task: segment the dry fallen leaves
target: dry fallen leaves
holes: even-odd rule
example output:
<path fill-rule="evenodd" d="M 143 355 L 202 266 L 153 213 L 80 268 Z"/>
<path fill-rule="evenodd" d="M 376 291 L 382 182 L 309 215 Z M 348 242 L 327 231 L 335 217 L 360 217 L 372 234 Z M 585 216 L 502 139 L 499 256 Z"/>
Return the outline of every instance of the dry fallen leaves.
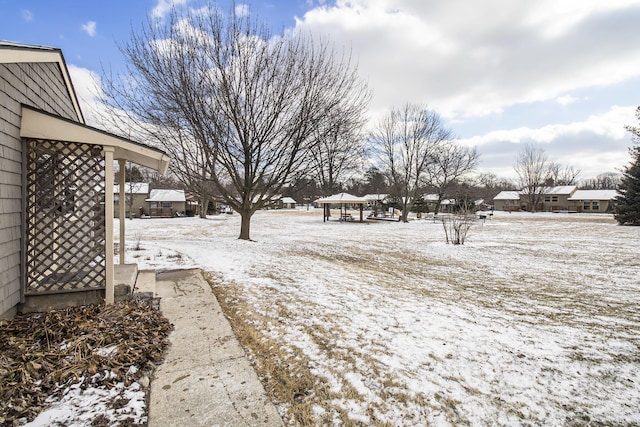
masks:
<path fill-rule="evenodd" d="M 19 315 L 15 319 L 0 321 L 0 426 L 13 426 L 19 420 L 31 420 L 45 407 L 47 398 L 63 392 L 70 384 L 80 382 L 83 377 L 91 377 L 101 385 L 109 387 L 119 382 L 129 384 L 149 375 L 162 360 L 164 351 L 168 344 L 168 336 L 173 327 L 165 317 L 148 302 L 135 300 L 111 305 L 94 305 L 69 308 L 50 312 Z"/>

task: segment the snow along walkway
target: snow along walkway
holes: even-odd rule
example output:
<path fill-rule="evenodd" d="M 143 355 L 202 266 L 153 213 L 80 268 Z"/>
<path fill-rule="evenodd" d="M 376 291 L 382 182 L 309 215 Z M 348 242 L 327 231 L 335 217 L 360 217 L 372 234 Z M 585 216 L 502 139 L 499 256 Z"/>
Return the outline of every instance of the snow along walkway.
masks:
<path fill-rule="evenodd" d="M 275 407 L 268 399 L 260 382 L 200 270 L 195 269 L 159 273 L 157 277 L 156 292 L 161 298 L 161 311 L 175 327 L 170 336 L 171 345 L 167 352 L 164 363 L 158 367 L 151 385 L 149 416 L 149 427 L 162 426 L 279 426 L 284 425 Z"/>

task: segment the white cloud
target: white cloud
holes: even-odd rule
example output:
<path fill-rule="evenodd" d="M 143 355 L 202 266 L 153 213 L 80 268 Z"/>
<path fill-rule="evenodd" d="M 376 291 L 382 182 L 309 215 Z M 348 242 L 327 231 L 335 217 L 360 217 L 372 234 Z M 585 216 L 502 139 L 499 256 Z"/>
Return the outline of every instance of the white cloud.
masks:
<path fill-rule="evenodd" d="M 21 14 L 23 21 L 27 22 L 31 22 L 33 19 L 33 14 L 31 11 L 24 9 L 22 11 L 21 9 Z"/>
<path fill-rule="evenodd" d="M 165 17 L 168 12 L 170 11 L 173 6 L 186 4 L 188 0 L 158 0 L 156 5 L 152 11 L 152 17 L 161 19 Z"/>
<path fill-rule="evenodd" d="M 249 15 L 250 11 L 249 5 L 245 4 L 237 4 L 235 7 L 235 14 L 240 17 Z"/>
<path fill-rule="evenodd" d="M 461 140 L 467 145 L 476 145 L 480 146 L 490 143 L 499 142 L 548 144 L 568 136 L 574 136 L 582 134 L 591 134 L 608 139 L 619 140 L 625 139 L 629 136 L 623 126 L 634 123 L 634 118 L 636 106 L 615 106 L 603 114 L 590 116 L 584 121 L 562 124 L 552 124 L 537 128 L 521 127 L 513 129 L 493 131 L 483 135 Z"/>
<path fill-rule="evenodd" d="M 357 55 L 361 72 L 374 89 L 372 109 L 385 109 L 408 101 L 426 103 L 449 119 L 496 114 L 511 106 L 555 99 L 578 89 L 621 82 L 640 75 L 640 52 L 635 45 L 640 9 L 639 1 L 617 0 L 606 2 L 595 0 L 516 2 L 508 0 L 429 2 L 421 0 L 338 0 L 335 6 L 313 8 L 297 21 L 297 26 L 316 33 L 329 34 L 332 41 Z"/>
<path fill-rule="evenodd" d="M 506 176 L 513 176 L 512 166 L 523 144 L 528 143 L 541 147 L 550 155 L 551 159 L 562 164 L 575 166 L 583 171 L 584 177 L 596 175 L 600 173 L 619 170 L 627 160 L 627 148 L 631 143 L 631 138 L 623 126 L 635 123 L 635 106 L 614 106 L 604 113 L 592 115 L 584 120 L 565 124 L 551 124 L 537 128 L 523 127 L 489 132 L 485 134 L 461 140 L 464 145 L 477 146 L 481 156 L 481 168 Z"/>
<path fill-rule="evenodd" d="M 579 98 L 576 98 L 570 95 L 563 95 L 565 96 L 560 96 L 556 98 L 556 102 L 560 105 L 565 106 L 567 106 L 576 102 L 579 101 Z"/>
<path fill-rule="evenodd" d="M 82 103 L 91 102 L 103 94 L 100 83 L 100 78 L 94 71 L 71 64 L 69 64 L 68 67 L 75 91 Z"/>
<path fill-rule="evenodd" d="M 95 21 L 89 21 L 85 24 L 81 24 L 81 29 L 84 31 L 91 37 L 95 36 L 96 32 L 96 25 L 97 25 Z"/>
<path fill-rule="evenodd" d="M 132 134 L 126 135 L 135 139 L 134 125 L 122 125 L 122 123 L 130 123 L 127 112 L 119 110 L 109 110 L 102 104 L 100 100 L 104 95 L 101 78 L 98 74 L 91 70 L 71 64 L 69 63 L 68 68 L 75 91 L 79 99 L 80 106 L 87 124 L 94 127 L 101 128 L 116 134 L 122 134 L 121 130 L 126 128 Z M 114 125 L 115 122 L 121 122 L 119 126 Z"/>
<path fill-rule="evenodd" d="M 481 169 L 507 175 L 512 174 L 512 165 L 523 142 L 541 145 L 554 160 L 580 168 L 588 175 L 615 170 L 626 162 L 630 138 L 622 126 L 634 123 L 633 107 L 615 107 L 611 103 L 629 105 L 635 102 L 630 94 L 636 93 L 640 78 L 640 52 L 636 45 L 640 8 L 640 0 L 577 0 L 522 2 L 507 0 L 453 0 L 445 2 L 426 2 L 422 0 L 336 0 L 335 4 L 316 7 L 297 19 L 296 28 L 329 37 L 335 46 L 353 54 L 358 63 L 360 72 L 373 91 L 369 115 L 372 124 L 391 108 L 407 102 L 425 104 L 436 111 L 455 127 L 464 130 L 465 135 L 477 135 L 463 140 L 464 144 L 477 145 L 481 155 Z"/>
<path fill-rule="evenodd" d="M 69 63 L 68 68 L 75 92 L 79 99 L 80 105 L 86 120 L 89 124 L 95 124 L 95 119 L 100 108 L 99 98 L 103 95 L 100 77 L 93 71 Z"/>

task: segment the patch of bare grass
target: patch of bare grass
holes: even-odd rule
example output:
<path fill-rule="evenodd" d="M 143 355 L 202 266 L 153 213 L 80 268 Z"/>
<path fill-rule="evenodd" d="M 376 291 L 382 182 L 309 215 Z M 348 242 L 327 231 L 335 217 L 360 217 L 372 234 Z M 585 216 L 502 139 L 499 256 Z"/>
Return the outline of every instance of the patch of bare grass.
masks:
<path fill-rule="evenodd" d="M 315 364 L 302 350 L 294 345 L 282 346 L 275 337 L 281 337 L 285 328 L 281 320 L 292 317 L 284 304 L 274 304 L 272 308 L 277 313 L 276 317 L 259 313 L 241 295 L 241 287 L 231 284 L 221 286 L 216 275 L 209 273 L 207 279 L 242 346 L 249 355 L 268 395 L 278 407 L 281 415 L 288 425 L 337 425 L 352 426 L 363 425 L 360 420 L 352 418 L 349 409 L 350 401 L 366 408 L 365 412 L 371 426 L 391 426 L 382 415 L 389 411 L 389 406 L 412 408 L 435 409 L 425 394 L 408 392 L 405 384 L 398 382 L 388 373 L 382 372 L 379 360 L 366 352 L 353 352 L 337 343 L 344 332 L 337 329 L 328 330 L 320 324 L 312 324 L 305 326 L 303 331 L 325 357 L 335 361 L 335 368 L 329 367 L 324 375 L 313 369 Z M 376 379 L 370 386 L 380 390 L 385 399 L 372 401 L 359 388 L 344 377 L 344 366 L 350 367 L 353 373 L 365 368 L 369 378 Z M 437 405 L 441 411 L 443 403 Z M 331 384 L 327 378 L 333 378 Z"/>
<path fill-rule="evenodd" d="M 249 355 L 253 365 L 269 397 L 279 408 L 280 414 L 288 425 L 332 425 L 357 426 L 363 423 L 349 417 L 348 401 L 357 402 L 361 406 L 367 399 L 353 384 L 340 378 L 340 372 L 330 369 L 329 375 L 338 380 L 338 384 L 330 384 L 326 377 L 313 371 L 314 363 L 300 348 L 292 345 L 282 346 L 277 339 L 285 328 L 280 321 L 291 317 L 285 305 L 275 304 L 273 308 L 278 316 L 270 316 L 258 313 L 240 294 L 241 288 L 233 284 L 219 285 L 219 279 L 213 273 L 207 273 L 206 278 L 221 306 L 242 346 Z M 309 325 L 303 331 L 310 337 L 320 352 L 344 365 L 353 366 L 365 364 L 369 366 L 372 375 L 377 376 L 379 372 L 376 368 L 378 362 L 370 356 L 350 352 L 336 345 L 336 340 L 341 335 L 341 331 L 329 331 L 317 325 Z M 411 402 L 422 406 L 421 396 L 410 396 L 400 383 L 388 390 L 394 401 L 408 406 Z M 388 403 L 368 402 L 369 406 L 367 412 L 372 425 L 385 427 L 389 425 L 378 415 L 389 409 L 380 407 Z M 393 379 L 387 376 L 385 384 L 391 384 Z"/>
<path fill-rule="evenodd" d="M 322 407 L 327 415 L 330 414 L 327 402 L 334 398 L 327 383 L 310 372 L 310 361 L 301 350 L 284 349 L 279 342 L 263 332 L 279 327 L 275 319 L 266 317 L 259 314 L 241 298 L 238 297 L 238 288 L 231 286 L 219 286 L 214 275 L 206 273 L 206 278 L 241 344 L 250 356 L 252 363 L 262 382 L 266 392 L 279 409 L 281 417 L 290 425 L 314 425 L 317 421 L 315 405 Z M 332 418 L 326 418 L 327 423 L 332 423 Z"/>

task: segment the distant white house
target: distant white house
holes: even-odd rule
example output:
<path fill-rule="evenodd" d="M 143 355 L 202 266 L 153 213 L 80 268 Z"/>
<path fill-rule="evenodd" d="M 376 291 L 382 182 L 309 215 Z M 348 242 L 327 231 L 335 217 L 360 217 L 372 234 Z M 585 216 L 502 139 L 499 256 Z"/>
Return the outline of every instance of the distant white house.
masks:
<path fill-rule="evenodd" d="M 197 202 L 192 197 L 188 197 L 183 190 L 155 189 L 151 191 L 149 183 L 137 182 L 125 182 L 125 194 L 123 199 L 119 193 L 119 186 L 114 186 L 114 217 L 119 218 L 119 209 L 120 199 L 125 201 L 125 218 L 155 217 L 164 217 L 175 216 L 176 212 L 179 214 L 192 212 L 196 214 L 199 207 Z"/>
<path fill-rule="evenodd" d="M 269 200 L 263 207 L 263 209 L 295 209 L 297 202 L 293 198 L 289 197 L 283 197 L 280 195 L 273 195 L 269 196 L 263 196 L 263 200 Z M 261 196 L 255 195 L 252 200 L 252 203 L 257 203 Z"/>
<path fill-rule="evenodd" d="M 282 197 L 278 202 L 278 207 L 282 209 L 295 209 L 297 204 L 297 203 L 293 198 L 289 197 Z"/>
<path fill-rule="evenodd" d="M 172 217 L 178 215 L 182 215 L 185 213 L 186 201 L 184 190 L 158 189 L 150 190 L 149 198 L 145 200 L 149 203 L 149 215 L 152 217 Z"/>
<path fill-rule="evenodd" d="M 139 217 L 142 215 L 148 215 L 149 211 L 149 204 L 145 201 L 149 196 L 149 184 L 140 182 L 125 182 L 125 194 L 124 198 L 121 198 L 119 192 L 120 188 L 119 185 L 114 186 L 114 218 L 119 218 L 119 206 L 120 200 L 124 200 L 125 206 L 125 217 L 130 218 L 132 213 L 132 217 Z"/>
<path fill-rule="evenodd" d="M 516 211 L 521 209 L 520 198 L 520 191 L 502 191 L 496 195 L 493 200 L 494 204 L 494 209 L 500 211 Z"/>
<path fill-rule="evenodd" d="M 367 194 L 362 196 L 370 202 L 368 203 L 381 202 L 385 203 L 389 195 L 380 193 L 378 194 Z"/>
<path fill-rule="evenodd" d="M 443 199 L 440 204 L 440 211 L 443 212 L 453 212 L 454 207 L 456 204 L 456 199 Z"/>
<path fill-rule="evenodd" d="M 427 209 L 431 212 L 435 212 L 439 198 L 439 194 L 435 194 L 424 194 L 422 197 L 423 202 L 427 203 Z M 451 212 L 456 204 L 456 199 L 445 198 L 440 201 L 440 205 L 437 210 L 440 212 Z"/>

